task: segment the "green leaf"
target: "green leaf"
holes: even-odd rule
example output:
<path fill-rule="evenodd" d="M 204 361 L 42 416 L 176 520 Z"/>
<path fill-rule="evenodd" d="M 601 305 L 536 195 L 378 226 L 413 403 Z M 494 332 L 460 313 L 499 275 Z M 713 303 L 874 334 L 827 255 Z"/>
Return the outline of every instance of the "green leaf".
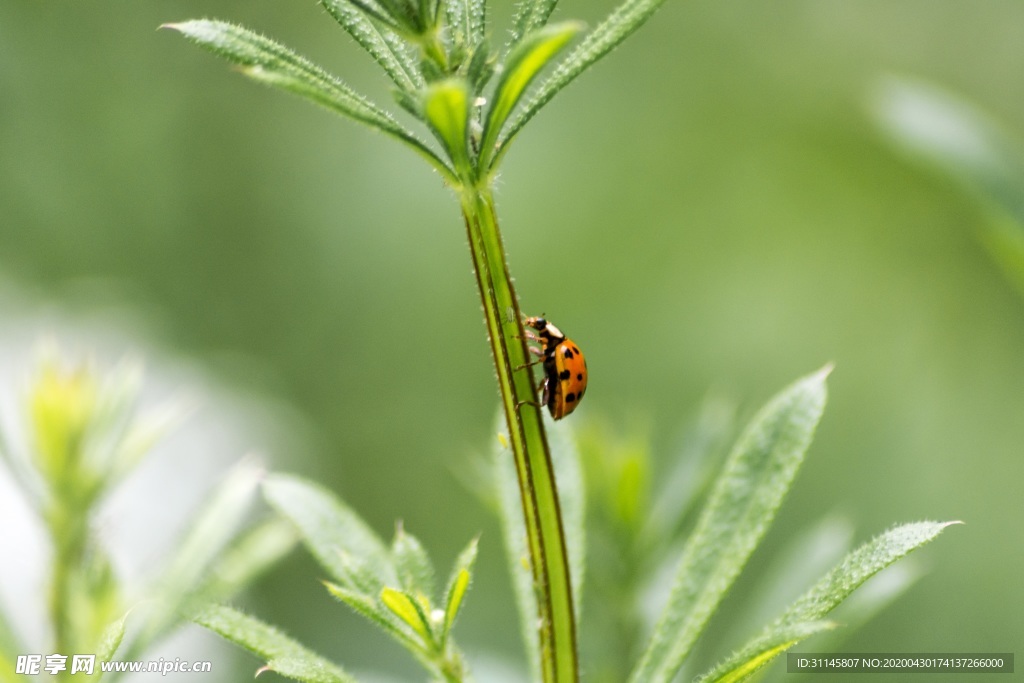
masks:
<path fill-rule="evenodd" d="M 376 0 L 350 0 L 351 4 L 355 6 L 369 17 L 389 27 L 397 30 L 399 27 L 391 16 L 391 3 L 386 0 L 379 2 Z"/>
<path fill-rule="evenodd" d="M 338 557 L 338 568 L 345 573 L 340 577 L 346 587 L 372 599 L 376 600 L 386 582 L 384 578 L 364 559 L 346 552 L 339 552 Z"/>
<path fill-rule="evenodd" d="M 583 27 L 579 22 L 563 22 L 533 32 L 514 48 L 507 58 L 492 98 L 482 138 L 480 168 L 486 169 L 495 150 L 494 146 L 503 126 L 528 86 L 538 74 L 569 42 Z"/>
<path fill-rule="evenodd" d="M 967 102 L 937 88 L 912 81 L 892 78 L 884 82 L 876 91 L 873 103 L 877 120 L 894 142 L 907 152 L 919 157 L 940 169 L 951 178 L 991 202 L 1003 207 L 1020 221 L 1024 223 L 1024 153 L 1020 142 L 1009 135 L 987 115 Z"/>
<path fill-rule="evenodd" d="M 491 54 L 488 40 L 482 40 L 475 48 L 469 63 L 465 70 L 465 77 L 471 88 L 472 92 L 480 93 L 492 76 L 495 70 L 496 56 Z M 479 109 L 475 112 L 479 116 Z"/>
<path fill-rule="evenodd" d="M 387 548 L 377 535 L 351 510 L 331 492 L 321 486 L 294 476 L 277 474 L 267 477 L 263 485 L 264 496 L 273 508 L 293 523 L 298 530 L 306 547 L 328 574 L 344 586 L 351 581 L 353 567 L 356 563 L 371 572 L 380 585 L 398 585 L 398 578 Z"/>
<path fill-rule="evenodd" d="M 413 594 L 420 594 L 430 599 L 434 598 L 434 571 L 426 551 L 415 537 L 405 531 L 403 527 L 399 525 L 391 548 L 391 552 L 401 587 Z"/>
<path fill-rule="evenodd" d="M 806 645 L 816 652 L 837 652 L 848 638 L 909 589 L 922 574 L 921 569 L 908 557 L 873 576 L 851 595 L 830 614 L 830 620 L 842 627 L 815 634 L 813 645 Z M 784 666 L 761 670 L 759 680 L 763 683 L 774 681 L 782 682 L 789 677 Z"/>
<path fill-rule="evenodd" d="M 426 90 L 424 101 L 424 112 L 428 124 L 447 151 L 457 170 L 467 171 L 469 166 L 467 146 L 468 138 L 469 97 L 465 82 L 461 79 L 449 79 L 432 83 Z"/>
<path fill-rule="evenodd" d="M 160 581 L 157 600 L 147 617 L 145 626 L 127 648 L 125 659 L 133 659 L 152 642 L 163 635 L 177 620 L 193 592 L 207 574 L 213 560 L 237 532 L 252 503 L 260 480 L 264 474 L 263 469 L 248 461 L 244 461 L 231 470 L 225 480 L 209 497 L 209 501 L 195 518 Z"/>
<path fill-rule="evenodd" d="M 528 121 L 560 91 L 647 21 L 665 0 L 624 0 L 607 18 L 582 40 L 580 44 L 563 60 L 532 96 L 505 136 L 498 142 L 499 151 L 494 163 L 503 155 L 509 143 Z"/>
<path fill-rule="evenodd" d="M 266 623 L 226 606 L 212 606 L 195 617 L 195 622 L 266 660 L 266 668 L 288 678 L 309 683 L 355 683 L 355 679 L 339 667 L 309 650 Z"/>
<path fill-rule="evenodd" d="M 155 445 L 178 426 L 185 417 L 186 411 L 180 406 L 169 404 L 158 408 L 146 414 L 140 416 L 129 425 L 127 430 L 119 439 L 113 454 L 108 476 L 111 482 L 117 481 L 130 472 Z"/>
<path fill-rule="evenodd" d="M 271 519 L 247 531 L 217 559 L 206 583 L 197 593 L 203 601 L 217 602 L 227 600 L 243 589 L 293 550 L 298 538 L 292 524 L 280 519 Z"/>
<path fill-rule="evenodd" d="M 382 603 L 403 622 L 413 629 L 422 639 L 424 643 L 432 642 L 432 635 L 429 620 L 423 608 L 416 599 L 404 592 L 386 586 L 382 591 L 380 597 Z"/>
<path fill-rule="evenodd" d="M 981 202 L 988 214 L 982 235 L 984 243 L 1010 280 L 1024 293 L 1024 146 L 982 111 L 963 100 L 932 86 L 903 79 L 891 78 L 876 90 L 872 103 L 876 120 L 894 144 L 902 151 L 943 174 Z"/>
<path fill-rule="evenodd" d="M 781 548 L 767 566 L 758 568 L 758 575 L 751 591 L 752 596 L 743 607 L 743 619 L 727 632 L 722 641 L 727 643 L 738 642 L 748 637 L 753 626 L 768 623 L 822 575 L 838 563 L 852 549 L 853 526 L 848 520 L 837 517 L 824 517 L 811 526 L 800 531 Z"/>
<path fill-rule="evenodd" d="M 330 582 L 323 583 L 331 595 L 348 606 L 357 613 L 368 619 L 397 640 L 408 649 L 415 652 L 420 651 L 421 647 L 408 633 L 397 626 L 392 612 L 385 609 L 380 601 L 380 594 L 372 597 Z"/>
<path fill-rule="evenodd" d="M 403 141 L 419 153 L 450 181 L 456 180 L 447 165 L 412 133 L 403 127 L 388 113 L 354 91 L 339 79 L 280 44 L 247 29 L 224 22 L 211 20 L 193 20 L 164 26 L 180 32 L 193 42 L 208 50 L 241 66 L 244 74 L 253 79 L 297 94 Z"/>
<path fill-rule="evenodd" d="M 523 37 L 545 25 L 557 4 L 558 0 L 521 0 L 517 5 L 516 12 L 513 22 L 513 27 L 509 42 L 510 47 L 517 45 Z"/>
<path fill-rule="evenodd" d="M 451 630 L 458 615 L 463 600 L 472 579 L 472 570 L 477 557 L 478 539 L 473 539 L 457 558 L 451 575 L 449 579 L 444 599 L 445 611 L 445 618 L 441 641 L 443 645 Z"/>
<path fill-rule="evenodd" d="M 730 438 L 734 435 L 735 405 L 720 398 L 708 398 L 701 406 L 686 431 L 684 440 L 678 454 L 673 457 L 672 469 L 660 477 L 661 483 L 655 494 L 650 513 L 647 517 L 642 532 L 644 539 L 653 545 L 662 547 L 672 542 L 677 536 L 685 518 L 689 515 L 711 484 L 712 478 L 726 452 Z"/>
<path fill-rule="evenodd" d="M 711 671 L 696 679 L 696 683 L 738 683 L 747 679 L 775 657 L 801 641 L 815 634 L 834 629 L 837 625 L 829 620 L 795 623 L 752 641 L 739 652 L 717 666 Z"/>
<path fill-rule="evenodd" d="M 882 534 L 851 553 L 836 567 L 796 601 L 777 621 L 778 626 L 822 618 L 869 578 L 902 557 L 937 537 L 947 527 L 962 522 L 924 522 L 904 524 Z"/>
<path fill-rule="evenodd" d="M 486 2 L 482 0 L 445 0 L 446 17 L 448 30 L 454 34 L 453 38 L 456 45 L 461 43 L 471 50 L 475 49 L 484 39 L 486 20 Z"/>
<path fill-rule="evenodd" d="M 424 80 L 417 67 L 415 60 L 410 57 L 403 42 L 391 31 L 385 28 L 379 28 L 359 10 L 345 0 L 321 0 L 321 4 L 328 12 L 380 65 L 399 89 L 404 92 L 410 93 L 424 86 Z"/>
<path fill-rule="evenodd" d="M 509 447 L 500 439 L 494 454 L 494 478 L 509 568 L 516 595 L 522 635 L 533 680 L 541 680 L 540 654 L 537 636 L 537 617 L 538 611 L 527 545 L 525 523 L 514 461 Z M 585 508 L 585 492 L 580 459 L 570 423 L 552 421 L 545 412 L 544 417 L 558 490 L 573 590 L 573 606 L 578 619 L 582 591 L 585 550 L 584 518 Z M 504 416 L 499 415 L 496 425 L 499 433 L 507 429 Z"/>
<path fill-rule="evenodd" d="M 244 461 L 232 469 L 221 485 L 209 496 L 209 500 L 193 521 L 190 529 L 181 543 L 165 577 L 171 585 L 192 588 L 200 577 L 205 575 L 211 562 L 234 536 L 251 507 L 258 486 L 265 473 L 263 468 L 250 461 Z"/>
<path fill-rule="evenodd" d="M 836 631 L 825 641 L 838 643 L 868 622 L 913 586 L 924 572 L 919 563 L 914 562 L 914 558 L 908 557 L 878 573 L 869 579 L 854 593 L 838 606 L 832 615 L 844 628 Z M 822 651 L 831 651 L 831 647 L 826 646 Z"/>
<path fill-rule="evenodd" d="M 797 632 L 808 625 L 818 623 L 866 580 L 892 563 L 937 537 L 944 528 L 959 522 L 921 522 L 899 526 L 877 537 L 851 553 L 839 564 L 792 604 L 783 614 L 765 628 L 763 632 L 738 652 L 703 677 L 700 681 L 742 680 L 742 677 L 729 677 L 729 672 L 742 671 L 747 675 L 767 663 L 770 659 L 814 633 L 814 629 L 802 636 Z"/>
<path fill-rule="evenodd" d="M 767 530 L 803 459 L 823 410 L 826 398 L 825 380 L 831 368 L 826 368 L 796 382 L 772 399 L 755 417 L 736 443 L 685 547 L 670 596 L 641 661 L 630 679 L 635 682 L 669 682 L 676 673 L 711 615 Z"/>
<path fill-rule="evenodd" d="M 106 627 L 102 633 L 95 653 L 98 661 L 103 662 L 108 662 L 113 658 L 120 646 L 125 633 L 125 624 L 129 613 L 125 613 L 122 617 L 112 622 Z"/>

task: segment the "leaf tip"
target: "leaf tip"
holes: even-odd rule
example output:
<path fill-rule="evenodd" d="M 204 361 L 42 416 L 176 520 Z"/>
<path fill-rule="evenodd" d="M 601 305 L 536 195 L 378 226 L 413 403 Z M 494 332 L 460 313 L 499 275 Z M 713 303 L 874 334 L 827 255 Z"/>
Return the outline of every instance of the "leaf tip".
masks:
<path fill-rule="evenodd" d="M 166 29 L 173 30 L 186 35 L 191 31 L 195 29 L 197 24 L 202 22 L 199 20 L 185 20 L 187 21 L 175 22 L 169 22 L 158 25 L 157 30 Z"/>
<path fill-rule="evenodd" d="M 814 377 L 823 381 L 829 377 L 833 371 L 835 367 L 835 362 L 830 361 L 814 374 Z"/>

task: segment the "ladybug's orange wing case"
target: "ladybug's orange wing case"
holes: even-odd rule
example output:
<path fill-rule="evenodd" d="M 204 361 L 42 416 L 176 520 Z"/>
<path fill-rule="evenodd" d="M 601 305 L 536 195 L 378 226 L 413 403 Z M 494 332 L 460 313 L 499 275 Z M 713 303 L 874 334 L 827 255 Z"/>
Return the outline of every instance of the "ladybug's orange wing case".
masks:
<path fill-rule="evenodd" d="M 567 339 L 555 347 L 554 354 L 554 372 L 549 374 L 549 391 L 553 391 L 549 404 L 549 408 L 554 419 L 560 419 L 573 412 L 585 393 L 588 378 L 585 358 L 575 343 Z"/>

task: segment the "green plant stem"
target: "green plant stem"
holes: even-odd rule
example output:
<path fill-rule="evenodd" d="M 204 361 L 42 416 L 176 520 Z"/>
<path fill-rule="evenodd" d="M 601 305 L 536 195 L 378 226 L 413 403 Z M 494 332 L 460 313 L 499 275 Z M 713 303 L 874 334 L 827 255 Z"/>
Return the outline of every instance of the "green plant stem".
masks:
<path fill-rule="evenodd" d="M 460 198 L 483 306 L 520 487 L 531 566 L 537 596 L 542 677 L 545 683 L 578 681 L 575 621 L 568 558 L 555 479 L 532 371 L 519 307 L 505 257 L 490 188 L 467 185 L 461 189 Z"/>
<path fill-rule="evenodd" d="M 68 654 L 76 651 L 77 634 L 74 633 L 72 609 L 75 573 L 81 565 L 84 552 L 85 531 L 81 525 L 82 516 L 74 514 L 67 505 L 57 502 L 48 516 L 50 531 L 54 544 L 53 572 L 50 590 L 50 614 L 54 632 L 54 652 Z M 69 674 L 65 671 L 58 675 L 60 680 L 66 680 Z"/>

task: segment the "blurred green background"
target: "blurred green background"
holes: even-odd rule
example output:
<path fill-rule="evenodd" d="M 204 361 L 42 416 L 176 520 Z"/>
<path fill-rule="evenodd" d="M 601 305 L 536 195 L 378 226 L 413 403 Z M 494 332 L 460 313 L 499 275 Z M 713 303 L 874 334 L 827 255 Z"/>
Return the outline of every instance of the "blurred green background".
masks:
<path fill-rule="evenodd" d="M 591 371 L 589 399 L 571 419 L 645 431 L 666 458 L 682 423 L 712 387 L 740 400 L 746 415 L 790 380 L 833 361 L 830 403 L 803 472 L 750 571 L 767 562 L 776 546 L 821 515 L 837 512 L 855 520 L 860 541 L 899 521 L 959 518 L 967 522 L 918 555 L 930 571 L 908 594 L 847 642 L 846 651 L 1024 651 L 1024 546 L 1021 542 L 1024 423 L 1024 303 L 976 240 L 984 215 L 951 185 L 894 155 L 871 122 L 865 103 L 873 86 L 889 72 L 922 77 L 967 96 L 1024 136 L 1024 4 L 1010 0 L 670 2 L 638 34 L 561 96 L 519 137 L 498 184 L 499 215 L 524 311 L 547 314 L 585 348 Z M 277 405 L 288 438 L 269 455 L 274 467 L 313 475 L 337 491 L 386 536 L 400 517 L 444 568 L 470 537 L 482 530 L 480 570 L 457 635 L 469 651 L 512 660 L 520 650 L 497 525 L 452 472 L 492 445 L 496 390 L 459 209 L 437 176 L 404 148 L 299 100 L 252 84 L 158 25 L 203 15 L 237 21 L 288 43 L 390 106 L 384 78 L 315 2 L 4 0 L 0 4 L 0 282 L 28 308 L 53 305 L 72 316 L 104 315 L 165 352 L 192 359 L 219 383 Z M 390 643 L 325 597 L 315 565 L 299 552 L 259 585 L 249 604 L 254 611 L 355 670 L 382 665 L 400 678 L 416 671 Z M 599 20 L 614 3 L 564 1 L 557 16 Z M 251 676 L 252 661 L 244 661 L 237 680 Z"/>

